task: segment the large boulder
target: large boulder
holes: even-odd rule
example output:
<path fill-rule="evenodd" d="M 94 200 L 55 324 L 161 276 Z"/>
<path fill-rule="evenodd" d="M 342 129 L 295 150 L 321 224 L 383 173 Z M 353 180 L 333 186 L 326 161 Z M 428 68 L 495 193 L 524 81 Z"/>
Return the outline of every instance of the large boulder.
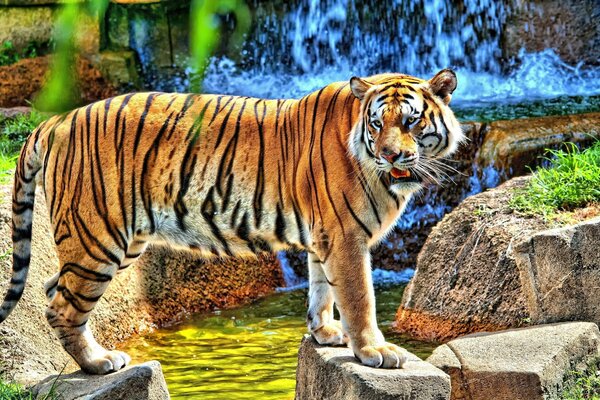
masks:
<path fill-rule="evenodd" d="M 497 333 L 484 333 L 468 335 L 451 341 L 437 348 L 427 360 L 450 375 L 452 382 L 452 400 L 560 400 L 564 384 L 574 372 L 582 372 L 597 363 L 600 356 L 600 333 L 596 324 L 579 322 L 540 326 Z"/>
<path fill-rule="evenodd" d="M 552 229 L 551 223 L 539 217 L 527 216 L 515 212 L 507 205 L 516 190 L 525 186 L 532 177 L 514 178 L 497 188 L 468 198 L 433 229 L 419 256 L 415 275 L 404 292 L 402 303 L 396 315 L 395 329 L 428 340 L 445 340 L 472 332 L 497 330 L 530 324 L 576 320 L 600 321 L 600 299 L 597 295 L 597 289 L 600 285 L 600 271 L 597 260 L 598 238 L 600 231 L 600 218 L 559 229 Z"/>
<path fill-rule="evenodd" d="M 90 320 L 91 329 L 100 343 L 110 348 L 134 334 L 143 334 L 165 323 L 181 319 L 193 312 L 233 306 L 265 295 L 284 284 L 280 266 L 274 256 L 254 261 L 226 260 L 219 262 L 208 262 L 190 253 L 175 251 L 168 248 L 150 248 L 135 264 L 116 276 L 97 305 Z M 47 303 L 43 287 L 44 282 L 58 271 L 58 261 L 53 240 L 51 227 L 43 194 L 38 190 L 34 213 L 31 266 L 24 294 L 13 313 L 0 326 L 0 375 L 14 376 L 17 381 L 28 384 L 34 383 L 50 374 L 58 373 L 66 366 L 66 373 L 78 368 L 60 345 L 43 315 Z M 0 190 L 0 297 L 6 293 L 11 271 L 11 185 L 1 185 Z"/>
<path fill-rule="evenodd" d="M 379 369 L 361 365 L 348 347 L 334 347 L 320 346 L 310 337 L 305 337 L 301 344 L 298 356 L 296 391 L 295 400 L 393 400 L 397 399 L 444 400 L 450 398 L 450 378 L 443 372 L 408 352 L 408 360 L 402 369 Z"/>

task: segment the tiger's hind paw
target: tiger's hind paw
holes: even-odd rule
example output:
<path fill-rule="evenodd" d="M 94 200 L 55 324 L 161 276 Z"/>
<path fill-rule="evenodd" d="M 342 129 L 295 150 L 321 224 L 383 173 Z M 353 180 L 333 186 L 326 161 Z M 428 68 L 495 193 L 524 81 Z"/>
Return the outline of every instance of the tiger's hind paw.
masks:
<path fill-rule="evenodd" d="M 312 336 L 319 344 L 323 345 L 338 346 L 342 346 L 347 345 L 348 341 L 349 341 L 348 336 L 343 333 L 341 322 L 336 320 L 332 320 L 331 322 L 323 325 L 319 328 L 311 332 Z"/>
<path fill-rule="evenodd" d="M 120 351 L 114 350 L 112 351 L 107 351 L 100 357 L 94 358 L 86 362 L 81 365 L 82 370 L 90 374 L 102 375 L 118 371 L 128 365 L 132 358 L 127 354 Z"/>

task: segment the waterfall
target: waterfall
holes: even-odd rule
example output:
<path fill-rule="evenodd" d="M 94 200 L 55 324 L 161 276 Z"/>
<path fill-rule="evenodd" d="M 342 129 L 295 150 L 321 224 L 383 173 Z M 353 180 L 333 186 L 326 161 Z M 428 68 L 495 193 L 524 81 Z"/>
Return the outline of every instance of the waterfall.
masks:
<path fill-rule="evenodd" d="M 523 0 L 461 0 L 383 0 L 376 2 L 361 0 L 295 0 L 288 2 L 277 0 L 255 0 L 253 7 L 254 20 L 243 49 L 235 61 L 219 55 L 211 60 L 205 85 L 207 91 L 272 98 L 281 96 L 298 98 L 331 82 L 349 79 L 353 75 L 365 76 L 380 72 L 396 71 L 429 78 L 439 69 L 450 67 L 457 71 L 459 83 L 454 104 L 464 105 L 549 98 L 564 95 L 600 95 L 600 66 L 567 65 L 551 48 L 537 53 L 518 52 L 510 55 L 506 42 L 507 25 L 515 13 L 532 2 Z"/>

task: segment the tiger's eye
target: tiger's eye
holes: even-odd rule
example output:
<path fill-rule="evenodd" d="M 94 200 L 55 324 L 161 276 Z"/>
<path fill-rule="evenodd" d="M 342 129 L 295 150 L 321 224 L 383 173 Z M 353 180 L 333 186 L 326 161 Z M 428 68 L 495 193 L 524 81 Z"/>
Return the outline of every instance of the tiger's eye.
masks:
<path fill-rule="evenodd" d="M 375 120 L 371 122 L 371 126 L 376 129 L 381 129 L 382 125 L 382 124 L 379 120 Z"/>
<path fill-rule="evenodd" d="M 409 117 L 407 120 L 407 123 L 411 124 L 415 122 L 416 120 L 417 119 L 413 117 Z"/>

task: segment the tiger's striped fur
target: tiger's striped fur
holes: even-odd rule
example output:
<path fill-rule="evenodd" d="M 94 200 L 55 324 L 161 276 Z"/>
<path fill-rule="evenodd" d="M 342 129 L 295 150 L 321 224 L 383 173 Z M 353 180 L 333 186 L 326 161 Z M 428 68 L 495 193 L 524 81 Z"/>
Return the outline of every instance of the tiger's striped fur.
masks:
<path fill-rule="evenodd" d="M 403 350 L 386 342 L 377 327 L 368 251 L 391 230 L 413 192 L 421 187 L 420 177 L 431 174 L 430 160 L 452 153 L 464 136 L 447 104 L 456 85 L 455 73 L 445 69 L 429 81 L 398 74 L 386 74 L 329 85 L 298 100 L 270 100 L 219 95 L 145 93 L 124 95 L 95 103 L 45 121 L 27 139 L 18 162 L 13 193 L 13 275 L 0 312 L 0 323 L 12 311 L 22 294 L 29 265 L 36 176 L 44 190 L 60 262 L 60 272 L 45 285 L 50 304 L 45 315 L 67 351 L 87 372 L 102 374 L 120 369 L 130 361 L 126 354 L 101 348 L 87 328 L 88 317 L 116 273 L 134 263 L 150 243 L 165 242 L 209 256 L 252 256 L 260 252 L 293 248 L 308 250 L 310 279 L 308 329 L 321 344 L 350 344 L 359 360 L 368 365 L 390 368 L 403 366 Z M 333 319 L 334 302 L 342 315 L 341 323 Z"/>

